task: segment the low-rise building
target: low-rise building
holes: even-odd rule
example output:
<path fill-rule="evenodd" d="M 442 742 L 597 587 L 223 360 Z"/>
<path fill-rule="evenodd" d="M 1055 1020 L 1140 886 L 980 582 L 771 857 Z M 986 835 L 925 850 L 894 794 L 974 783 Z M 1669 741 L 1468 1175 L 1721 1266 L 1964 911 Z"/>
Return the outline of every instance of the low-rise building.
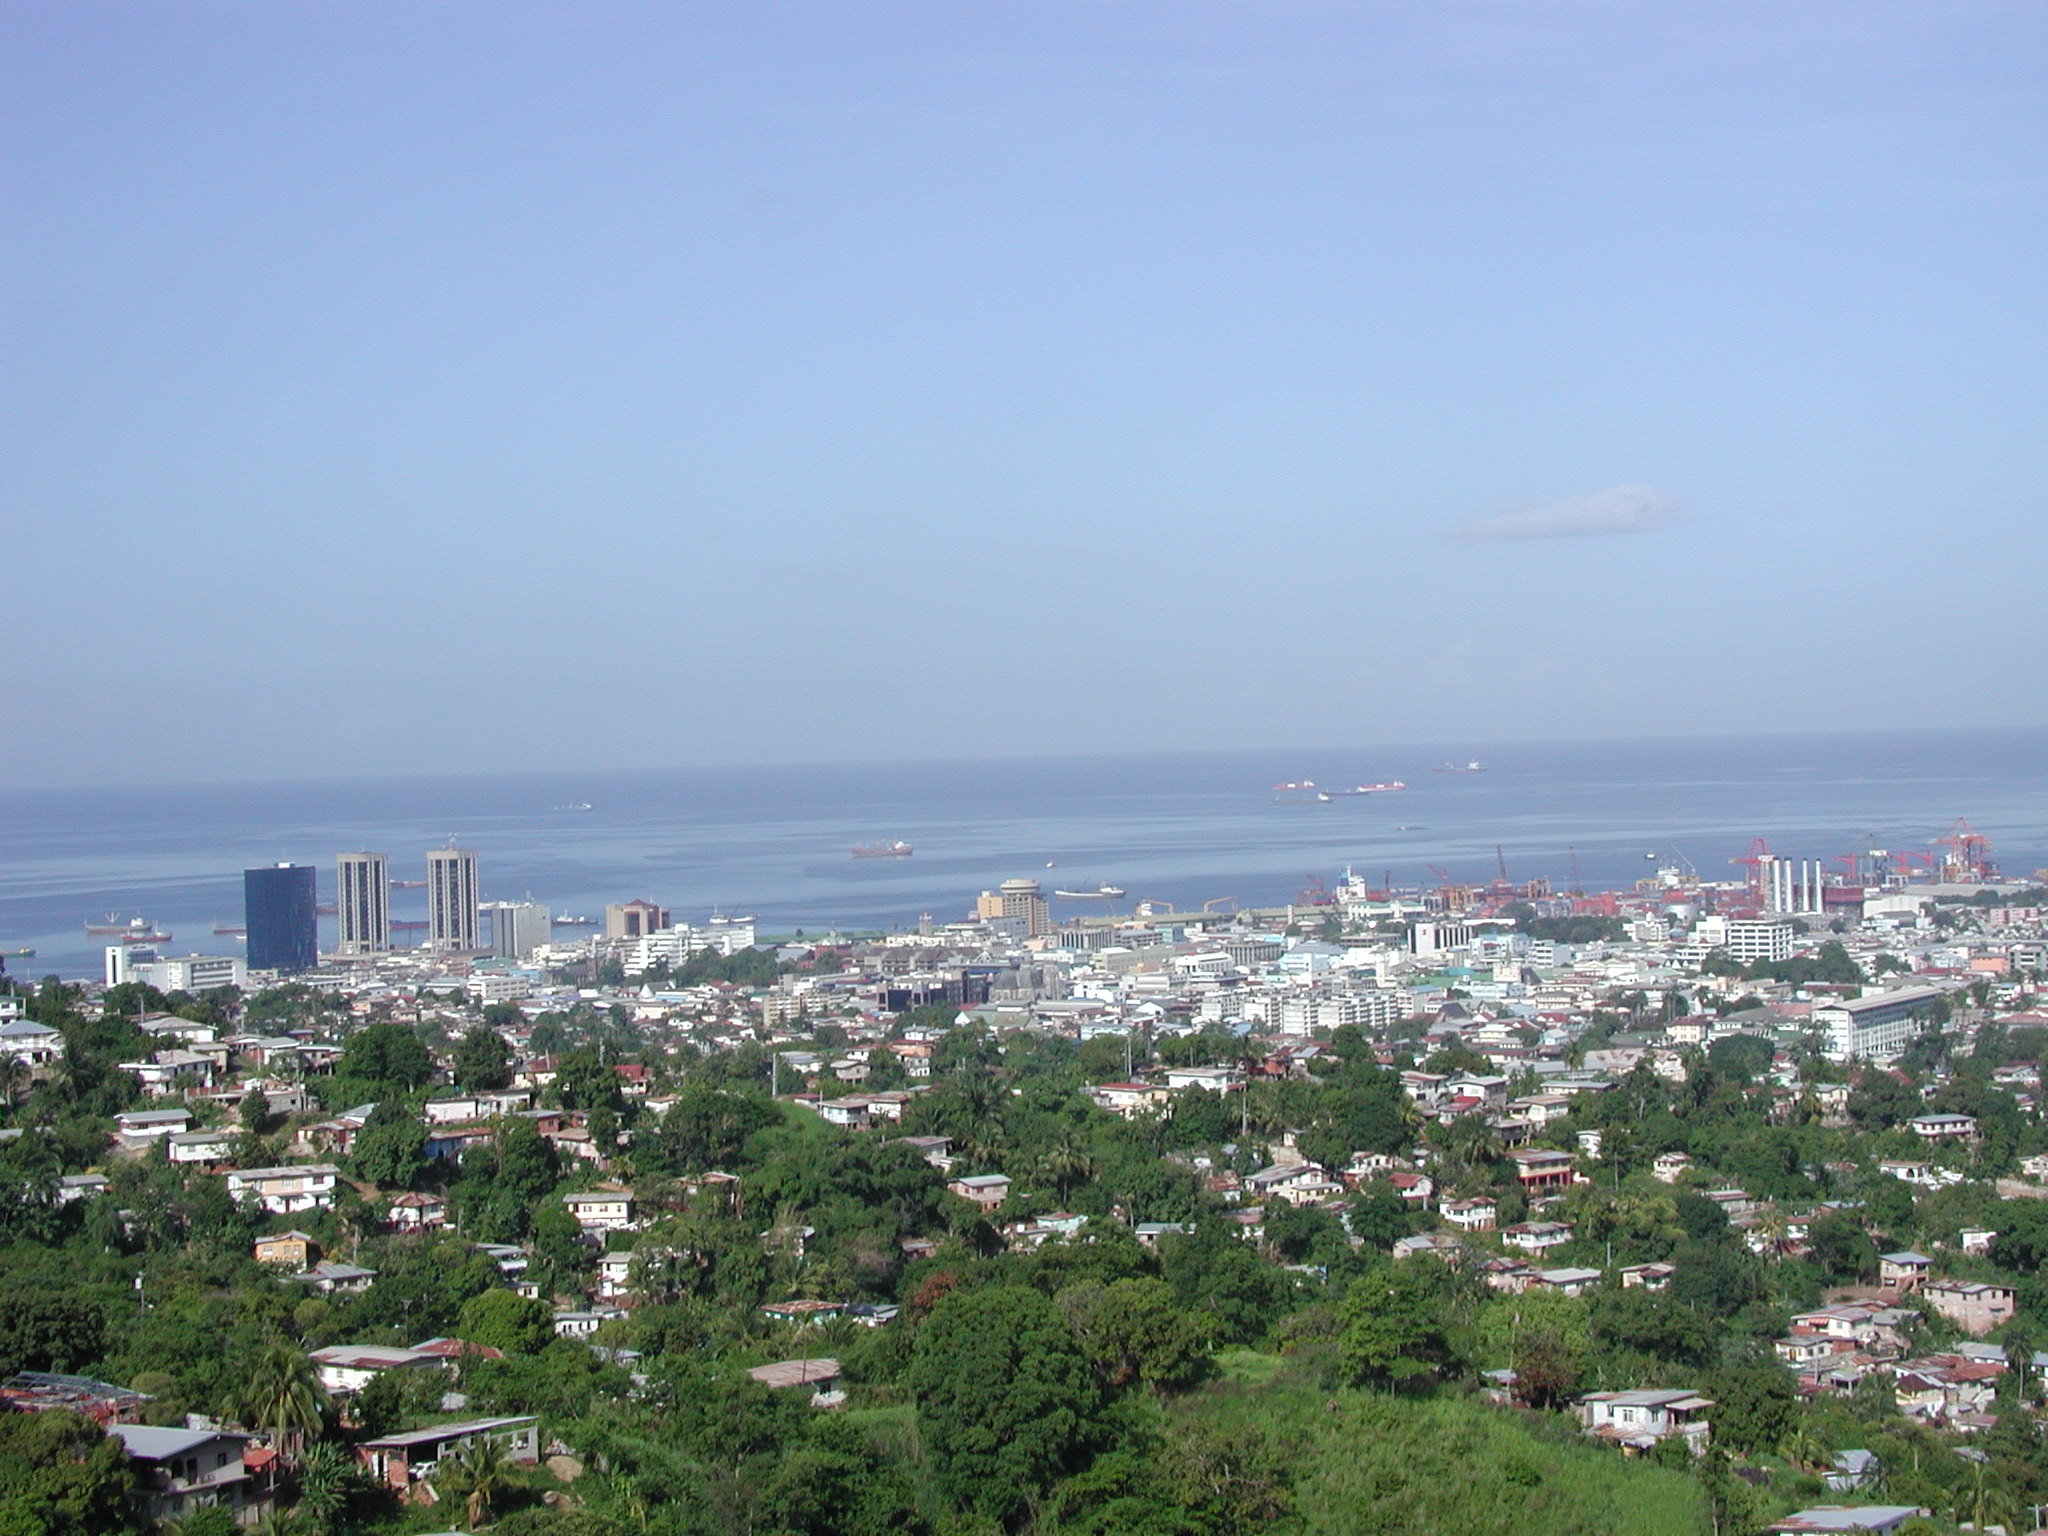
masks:
<path fill-rule="evenodd" d="M 1494 1230 L 1497 1224 L 1498 1206 L 1496 1201 L 1487 1196 L 1445 1201 L 1440 1207 L 1440 1214 L 1447 1223 L 1466 1232 L 1481 1232 Z"/>
<path fill-rule="evenodd" d="M 634 1222 L 634 1197 L 632 1191 L 614 1187 L 568 1194 L 562 1197 L 564 1207 L 585 1233 L 598 1233 L 631 1229 Z"/>
<path fill-rule="evenodd" d="M 1580 1399 L 1577 1412 L 1588 1434 L 1636 1452 L 1647 1451 L 1666 1438 L 1681 1437 L 1694 1456 L 1705 1451 L 1710 1431 L 1706 1412 L 1714 1403 L 1689 1390 L 1654 1389 L 1592 1393 Z"/>
<path fill-rule="evenodd" d="M 116 1423 L 108 1432 L 122 1442 L 136 1471 L 136 1482 L 129 1495 L 132 1506 L 150 1525 L 183 1520 L 207 1508 L 227 1510 L 238 1525 L 252 1524 L 262 1510 L 244 1459 L 249 1435 L 211 1429 L 188 1429 Z"/>
<path fill-rule="evenodd" d="M 1927 1278 L 1932 1263 L 1926 1256 L 1907 1250 L 1879 1255 L 1879 1285 L 1887 1289 L 1908 1291 L 1917 1289 Z"/>
<path fill-rule="evenodd" d="M 1507 1245 L 1533 1252 L 1539 1252 L 1570 1242 L 1573 1236 L 1573 1228 L 1569 1223 L 1540 1221 L 1513 1224 L 1500 1230 L 1501 1241 Z"/>
<path fill-rule="evenodd" d="M 1011 1183 L 1008 1177 L 1000 1174 L 959 1176 L 948 1181 L 947 1188 L 950 1192 L 979 1206 L 985 1211 L 994 1211 L 1007 1200 Z"/>
<path fill-rule="evenodd" d="M 256 1262 L 300 1272 L 310 1269 L 320 1258 L 320 1246 L 316 1239 L 301 1231 L 290 1230 L 256 1238 L 251 1248 Z"/>
<path fill-rule="evenodd" d="M 458 1453 L 472 1441 L 483 1439 L 495 1445 L 506 1460 L 519 1465 L 534 1465 L 539 1461 L 538 1420 L 534 1415 L 461 1421 L 369 1440 L 357 1447 L 358 1460 L 376 1481 L 401 1494 L 409 1492 L 411 1483 L 432 1477 L 441 1458 Z"/>
<path fill-rule="evenodd" d="M 1919 1296 L 1931 1309 L 1971 1335 L 1981 1337 L 2012 1319 L 2016 1311 L 2016 1293 L 2011 1286 L 1955 1279 L 1926 1280 L 1920 1287 Z"/>
<path fill-rule="evenodd" d="M 330 1164 L 309 1164 L 228 1171 L 225 1177 L 227 1193 L 236 1202 L 253 1201 L 273 1215 L 295 1215 L 309 1210 L 324 1209 L 333 1204 L 340 1169 Z"/>

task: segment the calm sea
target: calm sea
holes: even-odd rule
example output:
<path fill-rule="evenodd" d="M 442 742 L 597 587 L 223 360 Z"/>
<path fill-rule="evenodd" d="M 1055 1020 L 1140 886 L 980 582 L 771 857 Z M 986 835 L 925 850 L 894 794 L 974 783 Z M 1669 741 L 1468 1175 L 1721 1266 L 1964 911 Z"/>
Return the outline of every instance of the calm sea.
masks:
<path fill-rule="evenodd" d="M 102 944 L 82 929 L 109 914 L 146 917 L 175 936 L 165 953 L 234 952 L 210 927 L 241 922 L 241 869 L 279 859 L 320 864 L 322 900 L 331 900 L 335 852 L 365 847 L 389 854 L 394 879 L 421 879 L 426 849 L 453 838 L 478 853 L 486 898 L 532 898 L 563 912 L 597 916 L 604 903 L 645 896 L 696 922 L 716 910 L 759 915 L 767 932 L 879 927 L 960 916 L 978 891 L 1018 874 L 1074 889 L 1112 881 L 1134 901 L 1279 903 L 1349 867 L 1400 884 L 1433 884 L 1432 865 L 1465 882 L 1493 878 L 1498 844 L 1510 878 L 1567 881 L 1572 848 L 1588 888 L 1630 883 L 1661 861 L 1689 860 L 1707 878 L 1723 878 L 1756 835 L 1787 856 L 1829 858 L 1867 844 L 1924 848 L 1962 816 L 1990 838 L 2007 873 L 2030 874 L 2048 862 L 2048 731 L 2003 730 L 1577 743 L 1481 744 L 866 765 L 579 773 L 16 792 L 0 795 L 0 949 L 37 951 L 7 960 L 14 974 L 97 975 Z M 1406 790 L 1306 804 L 1275 803 L 1274 784 L 1309 779 L 1326 788 L 1400 779 Z M 853 860 L 851 844 L 899 839 L 916 847 L 909 859 Z M 420 891 L 394 891 L 394 919 L 422 916 Z M 1475 758 L 1483 773 L 1438 773 L 1436 765 Z M 1108 911 L 1099 903 L 1055 903 L 1065 911 Z"/>

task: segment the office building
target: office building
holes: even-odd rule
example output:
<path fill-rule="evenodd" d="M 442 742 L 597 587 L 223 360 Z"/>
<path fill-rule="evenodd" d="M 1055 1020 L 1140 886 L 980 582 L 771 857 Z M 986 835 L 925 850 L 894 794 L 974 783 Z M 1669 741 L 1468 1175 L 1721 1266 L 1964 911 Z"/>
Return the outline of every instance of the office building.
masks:
<path fill-rule="evenodd" d="M 123 980 L 145 984 L 165 993 L 180 992 L 194 995 L 218 987 L 246 987 L 247 967 L 241 956 L 214 956 L 191 954 L 181 957 L 159 958 L 128 957 L 121 967 Z"/>
<path fill-rule="evenodd" d="M 646 937 L 672 925 L 669 911 L 643 899 L 625 903 L 608 905 L 605 909 L 605 938 L 610 939 L 630 939 Z"/>
<path fill-rule="evenodd" d="M 247 968 L 252 971 L 297 972 L 313 969 L 317 962 L 317 917 L 316 872 L 313 867 L 284 863 L 245 871 L 245 916 Z"/>
<path fill-rule="evenodd" d="M 428 942 L 429 948 L 454 951 L 476 951 L 479 947 L 479 912 L 476 855 L 471 851 L 450 847 L 431 851 L 427 858 Z"/>
<path fill-rule="evenodd" d="M 530 902 L 491 902 L 487 908 L 491 916 L 491 948 L 495 955 L 522 960 L 552 940 L 551 914 L 548 907 Z"/>
<path fill-rule="evenodd" d="M 1778 963 L 1791 958 L 1797 933 L 1789 921 L 1766 919 L 1733 919 L 1726 924 L 1725 951 L 1730 959 L 1739 963 Z"/>
<path fill-rule="evenodd" d="M 1029 878 L 1018 878 L 1004 881 L 999 888 L 1002 917 L 1021 922 L 1027 937 L 1038 937 L 1051 931 L 1049 906 L 1037 881 Z"/>
<path fill-rule="evenodd" d="M 338 952 L 344 955 L 380 954 L 389 951 L 388 864 L 383 853 L 357 852 L 337 856 L 337 903 L 339 922 Z"/>
<path fill-rule="evenodd" d="M 1826 1039 L 1825 1053 L 1834 1060 L 1888 1060 L 1902 1053 L 1908 1044 L 1927 1027 L 1927 1021 L 1945 996 L 1940 989 L 1929 987 L 1907 987 L 1857 998 L 1815 1004 L 1811 1017 L 1814 1026 L 1823 1031 Z"/>

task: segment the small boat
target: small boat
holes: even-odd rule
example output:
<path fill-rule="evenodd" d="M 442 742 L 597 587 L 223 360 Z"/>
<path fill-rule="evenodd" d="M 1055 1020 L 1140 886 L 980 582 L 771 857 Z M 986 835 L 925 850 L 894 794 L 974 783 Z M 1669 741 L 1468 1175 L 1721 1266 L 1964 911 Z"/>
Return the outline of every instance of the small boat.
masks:
<path fill-rule="evenodd" d="M 170 932 L 150 930 L 129 930 L 121 933 L 118 941 L 122 944 L 152 944 L 169 943 L 174 937 Z"/>
<path fill-rule="evenodd" d="M 1112 900 L 1122 898 L 1126 893 L 1125 889 L 1105 882 L 1094 888 L 1073 890 L 1059 889 L 1053 893 L 1056 898 L 1068 900 Z"/>
<path fill-rule="evenodd" d="M 853 858 L 860 859 L 909 857 L 914 853 L 913 845 L 900 839 L 890 842 L 863 843 L 854 845 L 849 851 Z"/>
<path fill-rule="evenodd" d="M 34 958 L 36 953 L 35 949 L 28 947 L 23 947 L 1 952 L 8 958 Z"/>

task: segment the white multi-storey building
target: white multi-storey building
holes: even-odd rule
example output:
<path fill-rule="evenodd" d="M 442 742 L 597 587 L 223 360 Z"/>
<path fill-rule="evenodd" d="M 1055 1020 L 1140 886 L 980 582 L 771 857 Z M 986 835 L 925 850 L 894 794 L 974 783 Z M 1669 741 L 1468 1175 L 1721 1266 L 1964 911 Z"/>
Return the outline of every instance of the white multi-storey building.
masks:
<path fill-rule="evenodd" d="M 1730 959 L 1742 963 L 1774 963 L 1791 959 L 1796 934 L 1790 922 L 1770 919 L 1734 919 L 1727 923 L 1725 949 Z"/>
<path fill-rule="evenodd" d="M 1818 1004 L 1812 1014 L 1813 1023 L 1826 1034 L 1826 1054 L 1835 1060 L 1888 1059 L 1897 1056 L 1923 1028 L 1925 1018 L 1944 995 L 1937 987 L 1908 987 L 1855 999 Z"/>

